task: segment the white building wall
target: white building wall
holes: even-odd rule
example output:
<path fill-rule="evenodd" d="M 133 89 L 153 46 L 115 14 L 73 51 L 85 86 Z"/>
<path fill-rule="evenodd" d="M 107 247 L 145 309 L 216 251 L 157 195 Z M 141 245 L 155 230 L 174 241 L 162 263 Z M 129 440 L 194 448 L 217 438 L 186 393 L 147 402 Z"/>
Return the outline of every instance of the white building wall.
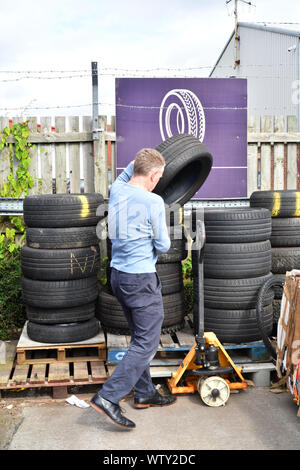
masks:
<path fill-rule="evenodd" d="M 248 115 L 298 115 L 299 109 L 299 104 L 293 102 L 293 96 L 295 83 L 299 78 L 299 37 L 293 35 L 283 34 L 243 26 L 239 26 L 238 31 L 240 38 L 238 50 L 238 57 L 241 64 L 234 69 L 234 35 L 233 35 L 210 76 L 215 77 L 228 77 L 233 76 L 247 78 L 248 98 Z M 287 49 L 295 45 L 296 49 L 290 52 Z"/>

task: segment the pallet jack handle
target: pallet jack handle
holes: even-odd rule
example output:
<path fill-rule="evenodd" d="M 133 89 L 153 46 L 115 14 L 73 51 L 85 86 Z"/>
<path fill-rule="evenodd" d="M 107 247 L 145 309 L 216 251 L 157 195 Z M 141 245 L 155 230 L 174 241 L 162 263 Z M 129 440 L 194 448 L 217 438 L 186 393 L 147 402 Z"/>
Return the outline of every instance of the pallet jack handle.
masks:
<path fill-rule="evenodd" d="M 205 345 L 204 328 L 204 271 L 203 264 L 204 254 L 204 250 L 206 239 L 205 227 L 204 220 L 204 210 L 205 209 L 201 208 L 196 210 L 196 234 L 195 247 L 192 247 L 196 250 L 198 282 L 198 319 L 197 332 L 195 337 L 196 345 L 197 345 L 195 349 L 196 354 L 195 359 L 195 364 L 200 365 L 206 367 Z"/>

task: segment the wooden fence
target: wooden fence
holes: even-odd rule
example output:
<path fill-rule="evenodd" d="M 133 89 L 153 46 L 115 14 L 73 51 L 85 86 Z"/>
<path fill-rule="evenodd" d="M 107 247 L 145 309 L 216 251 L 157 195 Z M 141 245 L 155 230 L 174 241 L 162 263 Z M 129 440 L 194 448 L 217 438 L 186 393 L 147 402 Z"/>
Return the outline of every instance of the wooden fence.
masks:
<path fill-rule="evenodd" d="M 81 117 L 77 116 L 69 117 L 41 117 L 38 125 L 36 116 L 28 118 L 30 133 L 28 140 L 31 144 L 37 144 L 30 151 L 31 160 L 30 173 L 34 178 L 34 185 L 29 194 L 50 194 L 54 192 L 59 193 L 98 192 L 108 196 L 108 184 L 115 179 L 115 120 L 113 116 L 108 126 L 106 116 L 99 116 L 98 140 L 93 142 L 92 133 L 92 118 L 88 116 Z M 0 189 L 9 172 L 8 150 L 4 149 L 0 155 Z M 0 130 L 22 120 L 19 118 L 8 119 L 0 116 Z M 13 143 L 14 139 L 10 137 L 8 141 Z M 14 166 L 18 165 L 14 156 Z"/>
<path fill-rule="evenodd" d="M 39 125 L 36 117 L 28 118 L 30 131 L 29 141 L 37 146 L 31 149 L 30 173 L 34 178 L 34 187 L 30 190 L 30 194 L 44 193 L 87 192 L 99 192 L 107 196 L 109 183 L 113 182 L 116 176 L 115 161 L 116 149 L 115 118 L 112 116 L 111 125 L 107 125 L 107 116 L 99 116 L 99 123 L 98 140 L 93 142 L 92 135 L 92 120 L 90 116 L 84 117 L 73 116 L 69 117 L 41 117 Z M 281 189 L 299 189 L 299 168 L 300 134 L 297 130 L 297 116 L 288 116 L 286 120 L 283 116 L 248 116 L 248 153 L 247 157 L 248 175 L 248 198 L 254 190 Z M 9 172 L 9 162 L 7 156 L 7 150 L 3 150 L 0 155 L 0 189 Z M 8 118 L 0 117 L 0 130 L 21 120 L 19 118 Z"/>
<path fill-rule="evenodd" d="M 298 121 L 296 116 L 278 116 L 248 116 L 248 153 L 247 157 L 248 175 L 248 197 L 254 190 L 268 190 L 299 189 L 299 166 L 300 144 L 300 134 L 298 131 Z"/>

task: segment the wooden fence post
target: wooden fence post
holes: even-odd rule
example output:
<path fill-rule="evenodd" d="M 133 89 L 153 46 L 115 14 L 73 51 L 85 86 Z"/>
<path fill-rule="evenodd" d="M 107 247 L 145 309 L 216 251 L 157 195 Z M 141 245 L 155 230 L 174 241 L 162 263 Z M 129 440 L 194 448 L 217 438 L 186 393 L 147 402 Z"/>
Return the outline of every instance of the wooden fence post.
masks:
<path fill-rule="evenodd" d="M 38 149 L 37 145 L 33 145 L 30 149 L 29 153 L 31 160 L 29 168 L 29 172 L 33 179 L 33 186 L 29 191 L 29 195 L 34 195 L 38 194 L 39 190 L 38 165 Z M 29 117 L 28 120 L 28 126 L 30 133 L 38 132 L 37 131 L 37 118 L 35 117 Z"/>
<path fill-rule="evenodd" d="M 53 194 L 52 185 L 52 144 L 42 144 L 40 150 L 41 169 L 42 193 L 45 194 Z M 41 133 L 51 133 L 51 117 L 41 117 Z"/>
<path fill-rule="evenodd" d="M 70 193 L 80 193 L 80 143 L 69 143 L 69 151 L 70 173 Z M 79 116 L 72 117 L 72 115 L 69 119 L 69 132 L 79 132 Z"/>
<path fill-rule="evenodd" d="M 87 193 L 91 193 L 95 192 L 94 179 L 94 164 L 93 151 L 93 147 L 92 143 L 82 143 L 83 158 L 83 162 L 84 182 L 84 191 Z M 83 116 L 83 131 L 92 131 L 92 116 Z"/>
<path fill-rule="evenodd" d="M 262 143 L 261 146 L 261 190 L 269 190 L 271 187 L 271 148 L 269 143 Z M 272 133 L 272 116 L 266 115 L 261 117 L 261 133 Z"/>
<path fill-rule="evenodd" d="M 0 191 L 2 188 L 4 183 L 6 182 L 10 169 L 9 152 L 8 148 L 4 148 L 0 153 Z M 9 122 L 7 117 L 0 117 L 0 130 L 1 132 L 4 128 L 8 127 Z"/>
<path fill-rule="evenodd" d="M 257 143 L 248 144 L 247 161 L 247 194 L 249 198 L 253 191 L 257 191 L 257 171 L 258 167 L 257 162 L 258 147 Z M 259 116 L 248 116 L 248 133 L 255 132 L 259 132 Z"/>
<path fill-rule="evenodd" d="M 287 189 L 298 189 L 298 176 L 297 153 L 297 143 L 288 143 L 287 146 Z M 298 133 L 298 122 L 297 116 L 287 116 L 287 133 Z"/>
<path fill-rule="evenodd" d="M 106 199 L 108 196 L 108 190 L 107 167 L 107 161 L 105 147 L 105 142 L 106 120 L 107 120 L 106 116 L 99 116 L 98 122 L 99 124 L 99 129 L 98 133 L 99 139 L 94 141 L 94 152 L 95 174 L 95 193 L 101 193 Z"/>
<path fill-rule="evenodd" d="M 284 143 L 275 143 L 274 146 L 274 190 L 283 190 L 285 185 L 285 179 L 284 174 L 285 176 L 284 165 Z M 285 117 L 281 115 L 274 117 L 274 133 L 283 133 L 285 129 Z"/>
<path fill-rule="evenodd" d="M 66 167 L 66 143 L 57 143 L 55 146 L 55 167 L 56 189 L 56 194 L 62 194 L 67 192 Z M 64 133 L 66 130 L 66 126 L 65 117 L 55 117 L 55 131 L 58 133 Z"/>

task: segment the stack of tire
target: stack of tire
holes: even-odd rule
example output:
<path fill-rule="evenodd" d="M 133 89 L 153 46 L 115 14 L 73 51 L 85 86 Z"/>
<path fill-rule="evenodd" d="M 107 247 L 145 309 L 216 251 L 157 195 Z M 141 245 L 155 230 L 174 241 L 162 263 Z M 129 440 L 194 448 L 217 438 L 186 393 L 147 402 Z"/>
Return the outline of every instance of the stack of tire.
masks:
<path fill-rule="evenodd" d="M 272 248 L 272 273 L 280 276 L 283 284 L 285 279 L 285 273 L 294 269 L 300 269 L 300 191 L 294 190 L 282 190 L 278 191 L 255 191 L 250 198 L 250 203 L 251 207 L 263 207 L 270 210 L 272 219 L 272 229 L 270 241 Z M 273 301 L 273 311 L 275 323 L 278 321 L 280 314 L 280 307 L 282 295 L 282 289 L 278 287 L 274 289 L 275 297 Z"/>
<path fill-rule="evenodd" d="M 54 343 L 68 343 L 86 340 L 96 335 L 99 330 L 99 322 L 95 315 L 95 305 L 98 294 L 97 275 L 100 264 L 100 253 L 98 241 L 96 234 L 96 226 L 99 220 L 96 211 L 99 205 L 103 203 L 103 197 L 99 194 L 70 195 L 58 194 L 50 195 L 28 196 L 24 201 L 24 220 L 27 227 L 26 234 L 26 245 L 22 247 L 21 258 L 23 299 L 26 306 L 27 316 L 27 331 L 29 338 L 37 342 Z"/>
<path fill-rule="evenodd" d="M 171 244 L 168 254 L 159 254 L 156 269 L 162 284 L 162 291 L 165 317 L 162 327 L 162 333 L 172 332 L 183 328 L 185 311 L 181 261 L 187 257 L 185 233 L 177 214 L 181 212 L 183 207 L 204 183 L 212 167 L 212 157 L 207 147 L 194 136 L 187 134 L 178 134 L 167 139 L 155 148 L 163 155 L 166 163 L 163 175 L 153 192 L 161 196 L 164 200 L 167 211 L 166 217 Z M 101 291 L 99 295 L 98 314 L 103 329 L 109 332 L 124 334 L 129 334 L 128 324 L 120 305 L 113 295 L 109 285 L 107 289 Z M 108 241 L 108 255 L 110 260 L 111 247 Z M 174 217 L 168 217 L 168 212 L 172 213 L 175 206 Z M 108 280 L 110 274 L 108 269 Z"/>
<path fill-rule="evenodd" d="M 206 243 L 204 249 L 204 317 L 205 331 L 213 331 L 223 343 L 236 343 L 256 341 L 262 338 L 257 324 L 256 313 L 257 296 L 261 285 L 272 276 L 271 271 L 271 247 L 269 239 L 271 232 L 271 221 L 270 212 L 265 209 L 237 208 L 222 208 L 218 209 L 204 209 L 204 219 L 206 235 Z M 197 333 L 198 319 L 198 285 L 197 264 L 198 260 L 196 251 L 192 249 L 192 260 L 194 276 L 194 332 Z M 270 291 L 265 299 L 263 313 L 263 325 L 268 335 L 272 331 L 273 319 L 272 307 L 273 291 Z M 196 227 L 196 209 L 192 211 L 193 231 Z"/>
<path fill-rule="evenodd" d="M 168 226 L 169 235 L 171 240 L 171 247 L 167 253 L 159 255 L 156 266 L 157 273 L 161 281 L 164 310 L 164 320 L 162 326 L 162 333 L 169 333 L 181 329 L 184 325 L 184 300 L 182 270 L 181 261 L 186 258 L 187 254 L 185 233 L 182 225 Z M 110 284 L 110 277 L 111 269 L 109 265 L 107 268 L 107 286 L 99 292 L 97 315 L 101 323 L 103 330 L 110 333 L 123 334 L 130 334 L 128 324 L 122 308 L 112 291 Z M 111 260 L 111 240 L 108 238 L 107 249 L 109 264 Z"/>

